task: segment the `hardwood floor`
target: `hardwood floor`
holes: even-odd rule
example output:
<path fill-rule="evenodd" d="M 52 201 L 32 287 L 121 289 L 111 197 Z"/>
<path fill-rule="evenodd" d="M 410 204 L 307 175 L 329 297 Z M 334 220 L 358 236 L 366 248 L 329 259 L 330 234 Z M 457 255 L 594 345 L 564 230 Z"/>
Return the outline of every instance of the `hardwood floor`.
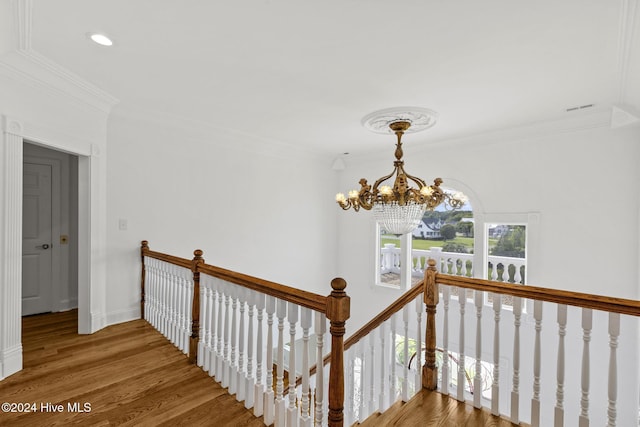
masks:
<path fill-rule="evenodd" d="M 0 382 L 0 401 L 24 405 L 33 412 L 0 412 L 0 426 L 202 426 L 229 427 L 243 426 L 256 427 L 264 425 L 262 417 L 257 418 L 216 382 L 199 368 L 188 363 L 186 357 L 144 320 L 137 320 L 108 327 L 91 335 L 77 335 L 77 311 L 24 317 L 23 324 L 24 369 Z M 387 412 L 369 417 L 361 426 L 493 426 L 500 427 L 513 426 L 510 422 L 490 415 L 487 411 L 478 410 L 435 392 L 423 391 L 407 403 L 397 403 Z"/>
<path fill-rule="evenodd" d="M 24 369 L 0 382 L 0 401 L 26 405 L 37 411 L 30 413 L 14 413 L 0 412 L 0 426 L 65 426 L 70 425 L 93 426 L 264 426 L 262 418 L 257 418 L 201 369 L 189 364 L 186 357 L 145 321 L 138 320 L 108 327 L 91 335 L 77 335 L 77 311 L 25 317 L 23 323 Z"/>
<path fill-rule="evenodd" d="M 398 402 L 382 414 L 374 414 L 358 426 L 363 427 L 393 426 L 450 427 L 477 426 L 484 427 L 515 427 L 516 425 L 503 418 L 495 416 L 483 409 L 476 409 L 472 406 L 458 401 L 450 397 L 439 393 L 423 390 L 406 403 Z"/>

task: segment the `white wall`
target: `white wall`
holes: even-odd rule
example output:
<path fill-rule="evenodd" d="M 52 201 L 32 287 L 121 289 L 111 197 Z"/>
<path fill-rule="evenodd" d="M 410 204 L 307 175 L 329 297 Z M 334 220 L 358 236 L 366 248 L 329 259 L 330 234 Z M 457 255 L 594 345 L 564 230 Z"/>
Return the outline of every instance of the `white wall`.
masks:
<path fill-rule="evenodd" d="M 407 171 L 429 181 L 436 177 L 458 182 L 473 190 L 474 206 L 482 206 L 485 216 L 534 213 L 539 214 L 538 235 L 532 237 L 536 242 L 536 259 L 530 259 L 527 273 L 532 285 L 635 299 L 640 296 L 638 280 L 638 239 L 640 184 L 640 127 L 611 129 L 597 120 L 595 125 L 572 130 L 574 123 L 552 124 L 546 127 L 531 128 L 455 141 L 427 143 L 420 134 L 411 134 L 404 137 L 405 165 Z M 347 292 L 358 304 L 352 304 L 352 317 L 347 330 L 352 331 L 364 323 L 369 314 L 358 312 L 364 307 L 379 310 L 400 293 L 383 289 L 372 289 L 374 261 L 374 225 L 371 212 L 340 212 L 339 221 L 339 273 L 348 283 Z M 374 156 L 347 159 L 347 168 L 341 174 L 338 192 L 357 187 L 358 179 L 365 177 L 371 182 L 392 170 L 392 148 Z"/>
<path fill-rule="evenodd" d="M 139 316 L 140 240 L 148 240 L 151 249 L 190 259 L 195 249 L 202 249 L 207 263 L 325 295 L 330 293 L 330 281 L 335 276 L 337 261 L 335 250 L 336 215 L 332 201 L 337 178 L 331 167 L 331 160 L 295 150 L 290 147 L 270 146 L 247 135 L 191 124 L 155 121 L 115 113 L 109 123 L 108 184 L 108 248 L 107 255 L 109 288 L 107 306 L 111 322 Z M 127 220 L 127 230 L 119 230 L 119 219 Z"/>

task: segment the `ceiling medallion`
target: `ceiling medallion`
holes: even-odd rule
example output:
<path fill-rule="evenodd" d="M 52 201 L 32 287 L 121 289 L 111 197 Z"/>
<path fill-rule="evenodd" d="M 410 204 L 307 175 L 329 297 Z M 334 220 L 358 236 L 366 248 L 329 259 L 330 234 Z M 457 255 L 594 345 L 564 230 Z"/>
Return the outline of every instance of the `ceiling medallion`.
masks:
<path fill-rule="evenodd" d="M 404 133 L 413 133 L 425 130 L 435 125 L 437 120 L 438 114 L 434 111 L 426 108 L 416 107 L 394 107 L 376 111 L 365 116 L 361 122 L 364 127 L 373 132 L 385 134 L 394 133 L 390 126 L 394 122 L 407 122 L 411 125 Z"/>
<path fill-rule="evenodd" d="M 424 180 L 406 173 L 404 166 L 401 136 L 411 130 L 416 122 L 417 131 L 426 129 L 434 125 L 436 114 L 429 109 L 406 108 L 381 110 L 365 117 L 362 122 L 364 126 L 375 132 L 382 133 L 395 133 L 397 137 L 395 154 L 394 169 L 391 173 L 376 180 L 372 187 L 363 177 L 359 182 L 361 186 L 360 190 L 350 190 L 347 197 L 342 193 L 336 194 L 336 201 L 344 211 L 353 208 L 356 212 L 361 208 L 374 211 L 374 216 L 386 232 L 399 235 L 411 232 L 419 225 L 426 210 L 432 210 L 441 205 L 450 209 L 459 209 L 466 203 L 467 197 L 461 193 L 450 194 L 441 189 L 442 179 L 436 178 L 433 184 L 427 185 Z M 388 181 L 394 185 L 381 185 Z"/>

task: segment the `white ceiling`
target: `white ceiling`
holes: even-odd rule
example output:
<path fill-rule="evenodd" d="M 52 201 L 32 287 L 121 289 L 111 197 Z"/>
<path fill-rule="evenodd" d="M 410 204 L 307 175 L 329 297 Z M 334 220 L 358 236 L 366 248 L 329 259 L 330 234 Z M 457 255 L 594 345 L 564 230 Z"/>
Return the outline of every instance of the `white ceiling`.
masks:
<path fill-rule="evenodd" d="M 640 107 L 640 48 L 637 0 L 543 0 L 532 2 L 508 0 L 467 1 L 405 0 L 240 0 L 230 1 L 106 0 L 14 0 L 31 18 L 14 13 L 15 19 L 22 20 L 22 48 L 27 47 L 118 99 L 114 111 L 158 113 L 187 119 L 333 155 L 377 150 L 390 144 L 389 137 L 374 134 L 361 127 L 360 119 L 374 110 L 398 106 L 420 106 L 438 111 L 440 120 L 433 128 L 411 137 L 419 144 L 563 118 L 618 106 L 632 109 Z M 92 43 L 85 33 L 102 31 L 115 41 L 110 49 Z M 588 104 L 594 107 L 568 113 L 565 109 Z"/>

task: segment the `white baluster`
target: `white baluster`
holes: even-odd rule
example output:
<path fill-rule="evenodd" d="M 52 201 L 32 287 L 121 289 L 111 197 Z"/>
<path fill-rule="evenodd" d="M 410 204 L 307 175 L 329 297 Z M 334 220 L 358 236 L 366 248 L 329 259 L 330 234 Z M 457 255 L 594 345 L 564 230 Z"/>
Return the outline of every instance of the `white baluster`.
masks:
<path fill-rule="evenodd" d="M 520 359 L 520 331 L 522 308 L 522 301 L 520 297 L 513 297 L 514 330 L 513 364 L 513 383 L 511 395 L 511 412 L 510 421 L 515 424 L 519 424 L 519 381 Z"/>
<path fill-rule="evenodd" d="M 222 384 L 223 378 L 223 371 L 224 361 L 226 354 L 224 351 L 225 347 L 224 340 L 223 338 L 225 333 L 225 325 L 224 321 L 226 313 L 224 301 L 225 300 L 224 293 L 224 285 L 222 281 L 218 279 L 215 279 L 215 283 L 217 292 L 217 313 L 218 315 L 216 341 L 216 356 L 215 377 L 218 382 Z"/>
<path fill-rule="evenodd" d="M 254 317 L 255 299 L 257 292 L 245 288 L 245 294 L 248 307 L 248 325 L 247 348 L 247 366 L 244 379 L 245 401 L 245 408 L 249 409 L 254 406 L 254 394 L 255 382 L 253 379 L 254 349 L 253 345 L 254 341 Z"/>
<path fill-rule="evenodd" d="M 408 304 L 403 307 L 403 311 L 404 341 L 403 349 L 404 357 L 403 370 L 402 393 L 402 401 L 406 403 L 409 399 L 409 372 L 408 368 L 409 354 L 409 315 L 410 307 Z"/>
<path fill-rule="evenodd" d="M 189 353 L 191 330 L 192 328 L 192 313 L 195 288 L 195 284 L 193 280 L 193 273 L 189 270 L 184 270 L 188 273 L 187 288 L 187 293 L 186 297 L 184 301 L 185 306 L 184 317 L 184 353 L 187 354 Z"/>
<path fill-rule="evenodd" d="M 283 427 L 286 425 L 285 408 L 285 402 L 283 397 L 284 387 L 284 319 L 286 315 L 286 301 L 281 300 L 277 300 L 276 305 L 276 316 L 278 320 L 278 334 L 277 357 L 276 390 L 275 405 L 275 419 L 274 423 L 275 427 Z"/>
<path fill-rule="evenodd" d="M 173 274 L 171 288 L 171 301 L 173 324 L 171 330 L 173 341 L 172 341 L 180 350 L 184 351 L 182 344 L 182 321 L 183 313 L 181 312 L 182 306 L 181 298 L 186 286 L 186 282 L 182 278 L 182 272 L 180 267 L 172 266 Z"/>
<path fill-rule="evenodd" d="M 237 401 L 244 401 L 246 394 L 246 388 L 244 387 L 246 383 L 244 369 L 245 335 L 245 327 L 246 297 L 245 288 L 238 288 L 239 320 L 238 357 L 238 363 L 236 372 L 237 380 L 236 379 L 237 388 L 236 397 Z"/>
<path fill-rule="evenodd" d="M 228 376 L 230 380 L 228 390 L 229 394 L 237 394 L 237 378 L 236 373 L 238 368 L 237 361 L 237 347 L 238 329 L 237 325 L 238 297 L 238 287 L 235 285 L 231 285 L 229 290 L 231 298 L 231 305 L 232 309 L 231 314 L 231 331 L 230 354 L 230 362 L 228 368 Z"/>
<path fill-rule="evenodd" d="M 169 320 L 167 332 L 168 338 L 175 346 L 175 336 L 176 316 L 175 293 L 177 287 L 175 275 L 175 266 L 168 264 L 167 266 L 169 274 L 168 275 L 168 292 L 167 305 L 169 312 Z"/>
<path fill-rule="evenodd" d="M 390 345 L 391 349 L 390 372 L 389 396 L 391 405 L 398 399 L 397 386 L 396 361 L 396 341 L 397 327 L 396 312 L 389 318 L 390 332 Z M 374 360 L 372 356 L 372 365 Z"/>
<path fill-rule="evenodd" d="M 264 387 L 262 383 L 263 373 L 263 336 L 264 332 L 263 325 L 263 321 L 265 305 L 265 295 L 261 293 L 255 292 L 254 297 L 257 313 L 257 331 L 256 354 L 256 383 L 254 387 L 254 415 L 257 417 L 262 416 L 264 412 Z M 271 351 L 269 348 L 267 351 Z"/>
<path fill-rule="evenodd" d="M 541 354 L 542 305 L 542 301 L 534 300 L 535 337 L 534 356 L 534 362 L 533 369 L 534 373 L 533 392 L 533 396 L 531 400 L 531 427 L 538 427 L 540 424 L 540 388 Z"/>
<path fill-rule="evenodd" d="M 321 427 L 324 416 L 323 406 L 325 387 L 323 363 L 323 358 L 324 354 L 323 350 L 324 342 L 324 338 L 326 331 L 326 318 L 324 313 L 316 312 L 315 315 L 316 354 L 316 380 L 315 403 L 315 410 L 314 423 L 315 427 Z M 351 399 L 351 404 L 353 404 L 353 394 L 347 396 L 347 399 Z M 353 385 L 353 371 L 352 370 L 350 375 Z M 348 358 L 353 361 L 353 357 Z"/>
<path fill-rule="evenodd" d="M 590 377 L 590 351 L 589 344 L 591 339 L 592 319 L 592 310 L 587 308 L 582 308 L 583 348 L 581 374 L 581 398 L 580 402 L 581 410 L 579 418 L 579 427 L 589 427 L 589 399 Z"/>
<path fill-rule="evenodd" d="M 287 303 L 288 309 L 287 315 L 289 323 L 290 344 L 288 369 L 289 377 L 289 391 L 288 395 L 289 399 L 289 404 L 287 410 L 287 427 L 298 427 L 298 411 L 296 399 L 296 380 L 297 376 L 296 357 L 296 347 L 295 343 L 296 331 L 296 327 L 299 317 L 299 305 L 292 303 Z"/>
<path fill-rule="evenodd" d="M 144 319 L 148 322 L 153 325 L 152 318 L 153 318 L 153 314 L 154 294 L 155 290 L 154 285 L 155 273 L 151 264 L 151 259 L 147 257 L 144 258 L 145 272 L 145 296 L 144 315 Z"/>
<path fill-rule="evenodd" d="M 208 284 L 207 313 L 208 313 L 209 325 L 207 337 L 206 351 L 208 359 L 208 364 L 206 365 L 206 369 L 211 377 L 215 374 L 216 358 L 215 346 L 216 330 L 216 292 L 214 287 L 212 278 L 206 275 Z"/>
<path fill-rule="evenodd" d="M 302 307 L 300 320 L 303 331 L 302 364 L 302 382 L 301 405 L 301 412 L 300 423 L 302 427 L 311 427 L 312 421 L 310 410 L 310 389 L 309 372 L 310 368 L 309 363 L 309 332 L 312 325 L 312 312 L 310 309 Z"/>
<path fill-rule="evenodd" d="M 274 314 L 276 311 L 276 299 L 272 296 L 266 296 L 265 306 L 267 314 L 267 327 L 266 366 L 266 390 L 264 394 L 263 415 L 265 425 L 270 425 L 274 423 L 275 415 L 275 407 L 273 372 L 274 363 L 273 362 L 273 332 Z"/>
<path fill-rule="evenodd" d="M 501 295 L 494 292 L 493 297 L 494 323 L 493 357 L 493 371 L 492 394 L 491 410 L 492 414 L 497 416 L 500 414 L 499 409 L 500 395 L 499 391 L 500 361 L 500 321 L 502 305 L 501 300 Z"/>
<path fill-rule="evenodd" d="M 563 427 L 564 423 L 564 387 L 565 365 L 565 341 L 567 317 L 567 306 L 562 304 L 558 304 L 557 309 L 558 334 L 559 334 L 557 361 L 557 379 L 556 402 L 554 413 L 554 427 Z"/>
<path fill-rule="evenodd" d="M 163 263 L 161 265 L 162 280 L 161 289 L 162 293 L 161 298 L 161 313 L 162 318 L 160 324 L 160 331 L 166 338 L 168 335 L 168 329 L 169 315 L 167 302 L 168 278 L 168 273 L 166 269 L 167 266 Z"/>
<path fill-rule="evenodd" d="M 345 374 L 344 378 L 345 382 L 345 400 L 343 405 L 344 407 L 344 423 L 348 426 L 353 424 L 360 419 L 355 417 L 354 396 L 356 396 L 355 389 L 355 354 L 352 348 L 346 351 L 344 355 L 344 360 Z M 322 425 L 322 418 L 318 419 L 317 408 L 318 401 L 316 400 L 316 411 L 315 426 L 318 427 Z M 316 389 L 316 398 L 317 399 L 319 391 Z"/>
<path fill-rule="evenodd" d="M 358 418 L 361 422 L 365 420 L 368 415 L 369 407 L 369 400 L 366 396 L 367 392 L 366 386 L 368 385 L 367 371 L 369 370 L 369 362 L 366 356 L 368 340 L 367 338 L 362 338 L 358 344 L 361 362 L 360 379 L 359 389 L 360 391 L 359 395 L 360 399 L 359 406 L 359 416 Z"/>
<path fill-rule="evenodd" d="M 170 317 L 168 303 L 169 275 L 166 264 L 162 262 L 162 319 L 160 332 L 166 337 L 168 337 L 168 328 Z"/>
<path fill-rule="evenodd" d="M 223 340 L 224 348 L 223 348 L 222 379 L 221 385 L 225 388 L 229 387 L 230 382 L 229 371 L 231 363 L 230 352 L 230 332 L 231 316 L 230 309 L 231 297 L 229 294 L 230 286 L 224 281 L 224 303 L 225 307 L 224 312 L 224 324 L 223 329 L 224 333 Z"/>
<path fill-rule="evenodd" d="M 416 333 L 416 342 L 415 367 L 416 367 L 414 380 L 415 384 L 415 390 L 422 390 L 422 368 L 422 337 L 424 333 L 422 326 L 422 314 L 424 310 L 423 298 L 422 294 L 417 297 L 415 301 L 416 319 L 417 326 Z"/>
<path fill-rule="evenodd" d="M 173 301 L 174 284 L 173 267 L 171 264 L 166 264 L 165 266 L 167 270 L 166 281 L 167 279 L 166 288 L 166 297 L 165 301 L 167 314 L 167 320 L 165 330 L 166 337 L 173 343 L 175 342 L 173 338 L 173 334 L 175 321 L 175 315 Z"/>
<path fill-rule="evenodd" d="M 442 378 L 441 382 L 442 394 L 449 395 L 450 371 L 450 360 L 448 347 L 449 339 L 449 313 L 450 291 L 450 287 L 445 285 L 446 286 L 442 286 L 443 311 L 443 341 L 442 364 Z"/>
<path fill-rule="evenodd" d="M 376 335 L 373 331 L 368 335 L 369 341 L 369 357 L 370 361 L 369 366 L 369 381 L 368 385 L 370 397 L 369 407 L 369 411 L 367 414 L 367 416 L 371 415 L 376 409 L 379 402 L 376 401 L 375 376 L 376 372 L 375 365 L 375 356 L 377 343 L 375 339 Z"/>
<path fill-rule="evenodd" d="M 521 284 L 523 280 L 521 273 L 520 265 L 516 264 L 514 264 L 515 269 L 514 278 L 514 283 L 517 284 Z"/>
<path fill-rule="evenodd" d="M 176 315 L 175 319 L 174 334 L 176 346 L 186 354 L 188 353 L 188 337 L 187 340 L 187 347 L 184 346 L 185 330 L 190 328 L 185 327 L 186 318 L 185 301 L 190 294 L 191 289 L 188 288 L 193 283 L 185 279 L 184 275 L 185 271 L 182 268 L 176 267 L 176 275 L 173 279 L 177 282 L 174 286 L 175 292 L 175 299 L 174 303 Z"/>
<path fill-rule="evenodd" d="M 208 360 L 205 349 L 206 345 L 209 325 L 207 300 L 208 296 L 208 289 L 206 283 L 206 276 L 201 274 L 200 285 L 200 323 L 199 337 L 197 351 L 198 352 L 197 359 L 197 365 L 204 368 L 202 369 L 207 371 L 206 365 L 208 364 Z"/>
<path fill-rule="evenodd" d="M 492 266 L 490 276 L 490 280 L 495 281 L 499 280 L 498 279 L 497 264 L 497 262 L 492 262 Z"/>
<path fill-rule="evenodd" d="M 475 365 L 474 388 L 474 392 L 473 399 L 475 408 L 481 408 L 481 399 L 483 387 L 482 386 L 482 359 L 481 361 L 482 353 L 481 349 L 482 339 L 482 309 L 484 301 L 484 292 L 476 290 L 474 293 L 474 297 L 476 310 L 476 344 L 475 342 L 476 350 Z"/>
<path fill-rule="evenodd" d="M 181 268 L 178 269 L 179 274 L 176 278 L 180 284 L 177 288 L 177 296 L 176 300 L 177 304 L 177 311 L 176 338 L 178 347 L 187 355 L 189 350 L 190 322 L 190 318 L 187 320 L 187 302 L 190 302 L 193 294 L 193 284 L 192 277 L 186 278 L 185 276 L 186 270 Z M 187 272 L 191 277 L 191 271 Z"/>
<path fill-rule="evenodd" d="M 393 363 L 393 360 L 389 361 L 390 353 L 393 358 L 393 345 L 389 345 L 389 332 L 387 323 L 385 320 L 378 328 L 380 343 L 379 345 L 380 349 L 380 357 L 381 363 L 379 372 L 380 376 L 379 403 L 379 411 L 382 412 L 386 411 L 393 402 L 389 399 L 392 398 L 388 392 L 389 388 L 388 379 L 388 375 L 390 367 L 390 363 Z"/>
<path fill-rule="evenodd" d="M 607 427 L 616 427 L 617 410 L 616 408 L 617 398 L 617 356 L 618 338 L 620 331 L 620 315 L 617 313 L 609 313 L 609 344 L 610 350 L 609 367 L 608 390 L 608 405 L 607 414 L 608 420 Z"/>
<path fill-rule="evenodd" d="M 458 297 L 460 316 L 459 345 L 459 354 L 457 378 L 457 394 L 456 399 L 459 401 L 464 402 L 465 398 L 464 396 L 466 380 L 465 363 L 465 316 L 466 294 L 466 290 L 463 288 L 458 288 Z"/>

